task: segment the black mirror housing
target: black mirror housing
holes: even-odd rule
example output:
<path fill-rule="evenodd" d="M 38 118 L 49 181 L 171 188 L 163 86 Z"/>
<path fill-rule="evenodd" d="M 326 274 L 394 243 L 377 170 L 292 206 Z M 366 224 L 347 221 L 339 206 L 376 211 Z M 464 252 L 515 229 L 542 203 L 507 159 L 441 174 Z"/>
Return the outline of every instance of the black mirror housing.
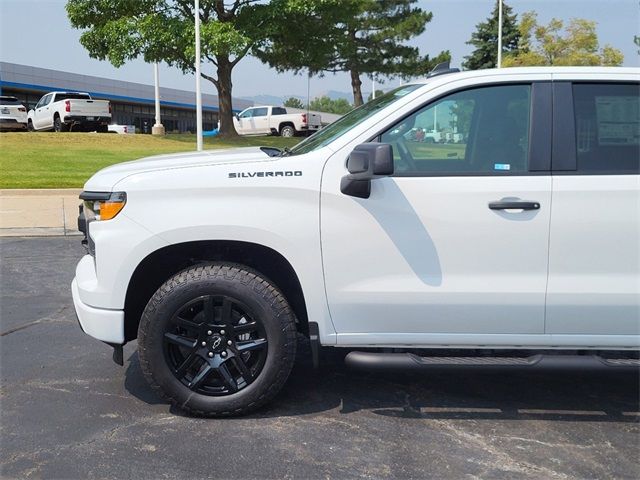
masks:
<path fill-rule="evenodd" d="M 347 161 L 347 168 L 350 173 L 356 175 L 365 175 L 370 178 L 377 176 L 385 176 L 392 175 L 394 171 L 393 153 L 391 144 L 381 143 L 365 143 L 356 146 L 350 155 Z"/>
<path fill-rule="evenodd" d="M 370 181 L 379 177 L 392 175 L 394 171 L 393 152 L 391 144 L 382 143 L 364 143 L 355 147 L 347 160 L 347 169 L 350 174 L 342 178 L 341 185 L 341 190 L 344 194 L 361 198 L 368 198 L 370 195 Z"/>

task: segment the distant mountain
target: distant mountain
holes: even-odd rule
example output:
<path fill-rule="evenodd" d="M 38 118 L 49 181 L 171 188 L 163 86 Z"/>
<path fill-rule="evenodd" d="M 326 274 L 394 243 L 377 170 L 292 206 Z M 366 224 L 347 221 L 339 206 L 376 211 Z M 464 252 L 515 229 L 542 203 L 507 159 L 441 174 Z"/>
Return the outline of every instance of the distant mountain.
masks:
<path fill-rule="evenodd" d="M 341 99 L 345 99 L 352 103 L 353 99 L 353 94 L 348 92 L 330 90 L 325 92 L 324 92 L 317 95 L 319 97 L 326 96 L 333 100 Z M 365 91 L 364 93 L 363 91 L 363 97 L 364 95 Z"/>
<path fill-rule="evenodd" d="M 240 99 L 247 100 L 253 102 L 257 105 L 268 105 L 281 106 L 285 99 L 281 97 L 270 95 L 264 94 L 259 95 L 243 97 L 240 97 Z"/>

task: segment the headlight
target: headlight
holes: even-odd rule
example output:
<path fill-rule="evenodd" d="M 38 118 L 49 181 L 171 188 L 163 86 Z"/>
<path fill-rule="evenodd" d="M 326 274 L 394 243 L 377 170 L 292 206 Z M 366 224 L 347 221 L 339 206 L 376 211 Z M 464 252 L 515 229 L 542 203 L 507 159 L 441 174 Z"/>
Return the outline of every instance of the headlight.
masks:
<path fill-rule="evenodd" d="M 80 193 L 80 199 L 84 200 L 84 212 L 87 222 L 95 220 L 101 221 L 113 219 L 124 207 L 126 203 L 126 192 L 85 192 Z"/>

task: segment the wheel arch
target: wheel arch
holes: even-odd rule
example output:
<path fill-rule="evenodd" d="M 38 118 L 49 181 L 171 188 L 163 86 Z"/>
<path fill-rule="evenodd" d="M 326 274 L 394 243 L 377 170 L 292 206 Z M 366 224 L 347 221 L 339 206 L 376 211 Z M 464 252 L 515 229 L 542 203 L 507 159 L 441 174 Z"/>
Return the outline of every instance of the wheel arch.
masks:
<path fill-rule="evenodd" d="M 289 126 L 291 127 L 296 131 L 294 123 L 290 121 L 284 121 L 286 122 L 281 122 L 279 125 L 278 132 L 281 132 L 284 127 Z"/>
<path fill-rule="evenodd" d="M 215 261 L 234 262 L 251 268 L 262 274 L 281 290 L 295 314 L 298 330 L 305 335 L 309 333 L 307 308 L 301 284 L 297 274 L 291 264 L 282 254 L 271 248 L 259 244 L 241 241 L 217 240 L 198 240 L 169 245 L 156 250 L 149 254 L 138 264 L 129 281 L 125 298 L 125 341 L 130 341 L 136 338 L 141 315 L 149 300 L 158 288 L 170 277 L 180 271 L 193 265 Z"/>

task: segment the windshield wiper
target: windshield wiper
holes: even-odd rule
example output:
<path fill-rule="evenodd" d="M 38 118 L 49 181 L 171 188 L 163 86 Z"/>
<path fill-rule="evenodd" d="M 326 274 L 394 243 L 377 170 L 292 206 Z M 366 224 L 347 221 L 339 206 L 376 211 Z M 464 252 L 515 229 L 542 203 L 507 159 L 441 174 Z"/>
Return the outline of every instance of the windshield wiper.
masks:
<path fill-rule="evenodd" d="M 270 157 L 275 157 L 282 156 L 282 152 L 279 148 L 275 147 L 266 147 L 264 146 L 259 148 Z"/>
<path fill-rule="evenodd" d="M 284 147 L 280 152 L 279 156 L 281 157 L 285 157 L 290 155 L 291 154 L 291 150 L 287 147 Z"/>

